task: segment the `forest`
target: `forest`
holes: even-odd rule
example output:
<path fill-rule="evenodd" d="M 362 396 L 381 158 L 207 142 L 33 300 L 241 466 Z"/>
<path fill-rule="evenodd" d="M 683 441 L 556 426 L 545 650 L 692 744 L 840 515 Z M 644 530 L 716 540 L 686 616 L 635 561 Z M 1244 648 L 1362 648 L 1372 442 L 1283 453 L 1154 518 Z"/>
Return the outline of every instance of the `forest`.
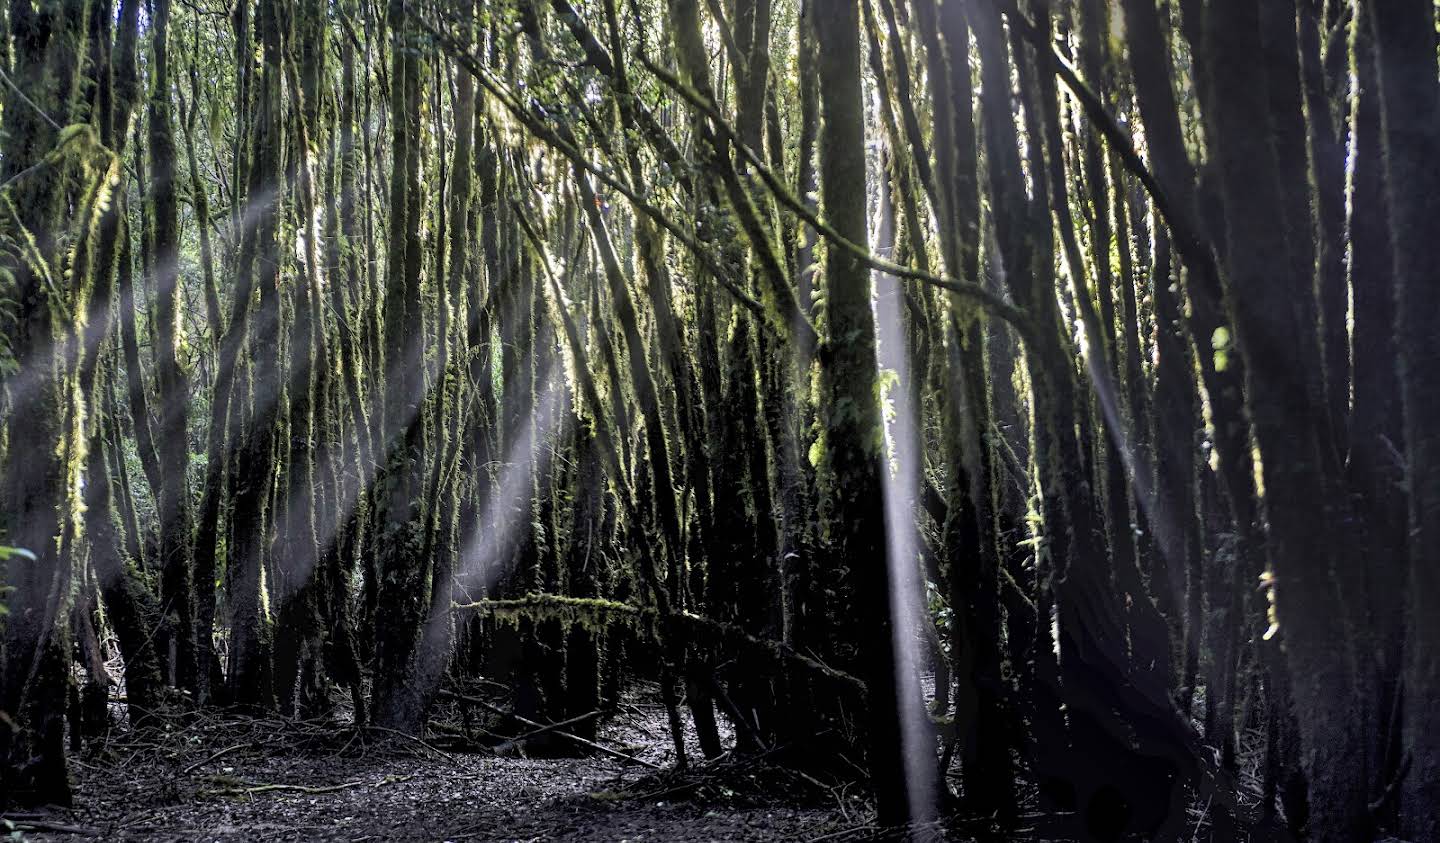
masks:
<path fill-rule="evenodd" d="M 958 840 L 1440 841 L 1440 71 L 1435 0 L 10 0 L 0 5 L 0 832 L 11 839 Z"/>

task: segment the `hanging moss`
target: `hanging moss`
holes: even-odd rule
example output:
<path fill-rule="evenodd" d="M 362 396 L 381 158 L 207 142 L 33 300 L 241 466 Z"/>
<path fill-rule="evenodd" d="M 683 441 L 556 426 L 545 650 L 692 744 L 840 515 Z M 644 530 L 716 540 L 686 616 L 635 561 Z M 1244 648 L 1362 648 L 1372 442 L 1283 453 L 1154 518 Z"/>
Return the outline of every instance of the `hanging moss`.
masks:
<path fill-rule="evenodd" d="M 658 613 L 656 609 L 600 598 L 585 598 L 533 592 L 519 598 L 483 600 L 452 604 L 452 611 L 468 610 L 488 615 L 496 621 L 518 629 L 521 622 L 559 621 L 566 630 L 577 625 L 591 633 L 604 631 L 609 624 L 618 624 L 653 640 Z M 724 644 L 756 654 L 764 653 L 771 664 L 798 667 L 853 691 L 863 691 L 865 685 L 861 679 L 801 654 L 782 642 L 751 635 L 738 625 L 718 621 L 688 612 L 680 612 L 672 616 L 671 630 L 682 633 L 689 643 L 718 647 Z"/>
<path fill-rule="evenodd" d="M 575 626 L 593 634 L 604 633 L 613 623 L 637 632 L 646 633 L 650 630 L 640 622 L 648 616 L 653 618 L 654 612 L 621 602 L 600 598 L 574 597 L 556 594 L 529 592 L 522 597 L 510 599 L 488 599 L 465 604 L 453 604 L 452 610 L 468 609 L 486 613 L 496 621 L 519 629 L 522 621 L 534 623 L 557 620 L 567 632 Z"/>

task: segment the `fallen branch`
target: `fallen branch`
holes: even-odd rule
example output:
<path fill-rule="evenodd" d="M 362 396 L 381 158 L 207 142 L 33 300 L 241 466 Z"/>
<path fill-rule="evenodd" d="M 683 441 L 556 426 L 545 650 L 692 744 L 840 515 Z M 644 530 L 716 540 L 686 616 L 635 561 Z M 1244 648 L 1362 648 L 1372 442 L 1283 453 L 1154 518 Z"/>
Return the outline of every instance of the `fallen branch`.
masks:
<path fill-rule="evenodd" d="M 598 717 L 606 712 L 602 709 L 598 709 L 591 712 L 570 718 L 563 721 L 538 728 L 515 737 L 506 739 L 503 743 L 496 747 L 497 752 L 503 751 L 523 741 L 545 734 L 557 731 Z"/>
<path fill-rule="evenodd" d="M 323 786 L 312 786 L 280 783 L 252 784 L 241 783 L 234 786 L 213 790 L 202 790 L 199 795 L 210 796 L 233 796 L 237 795 L 252 796 L 256 794 L 270 792 L 292 792 L 310 795 L 326 794 L 369 785 L 371 782 L 353 781 L 335 785 Z M 412 774 L 403 776 L 387 776 L 373 786 L 378 788 L 390 784 L 408 781 L 414 777 Z M 224 781 L 223 777 L 211 777 L 212 781 L 217 780 Z"/>
<path fill-rule="evenodd" d="M 369 725 L 362 728 L 368 731 L 375 731 L 393 735 L 415 743 L 447 759 L 453 758 L 450 754 L 438 748 L 415 736 L 407 734 L 401 731 L 377 725 Z"/>
<path fill-rule="evenodd" d="M 720 638 L 766 653 L 774 660 L 784 662 L 824 676 L 862 694 L 866 688 L 862 679 L 799 653 L 785 643 L 752 635 L 739 626 L 686 612 L 677 612 L 671 619 L 675 626 L 688 629 L 692 640 Z M 532 613 L 541 610 L 558 615 L 561 620 L 578 621 L 587 615 L 606 614 L 618 616 L 627 623 L 642 617 L 658 617 L 657 609 L 595 598 L 581 598 L 541 593 L 532 593 L 520 598 L 485 600 L 452 605 L 452 610 L 470 609 L 490 612 L 502 615 Z"/>
<path fill-rule="evenodd" d="M 543 724 L 505 710 L 482 699 L 463 695 L 442 689 L 439 693 L 442 697 L 455 699 L 479 706 L 500 716 L 510 717 L 523 724 L 541 730 L 549 730 L 576 743 L 613 757 L 659 771 L 665 768 L 631 755 L 612 749 L 560 729 L 558 724 Z"/>
<path fill-rule="evenodd" d="M 251 744 L 241 743 L 219 750 L 203 760 L 190 765 L 183 769 L 182 774 L 188 775 L 197 769 L 218 759 L 238 749 L 253 745 Z"/>
<path fill-rule="evenodd" d="M 23 832 L 42 832 L 60 834 L 69 834 L 92 837 L 101 837 L 106 836 L 105 832 L 95 828 L 56 823 L 38 819 L 22 819 L 0 818 L 0 823 L 11 827 L 7 830 Z"/>
<path fill-rule="evenodd" d="M 810 839 L 810 843 L 821 843 L 821 841 L 832 841 L 874 832 L 878 828 L 874 824 L 866 823 L 819 836 Z"/>

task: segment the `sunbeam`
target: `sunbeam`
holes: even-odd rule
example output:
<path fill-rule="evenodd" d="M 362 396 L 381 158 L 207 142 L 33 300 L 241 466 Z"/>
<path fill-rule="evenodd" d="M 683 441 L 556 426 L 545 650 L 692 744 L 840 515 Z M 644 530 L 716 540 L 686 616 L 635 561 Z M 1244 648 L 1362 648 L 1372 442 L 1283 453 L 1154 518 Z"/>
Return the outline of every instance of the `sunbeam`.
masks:
<path fill-rule="evenodd" d="M 291 589 L 297 589 L 309 581 L 321 556 L 350 521 L 355 508 L 363 496 L 368 494 L 379 476 L 382 465 L 375 461 L 356 460 L 359 464 L 358 474 L 350 476 L 343 468 L 347 461 L 341 443 L 327 441 L 312 452 L 314 476 L 322 479 L 333 468 L 339 480 L 339 497 L 335 502 L 333 516 L 326 524 L 318 524 L 313 545 L 307 541 L 305 548 L 277 548 L 277 552 L 288 556 L 295 563 L 286 572 Z M 398 429 L 389 431 L 380 453 L 386 453 L 398 441 L 405 437 L 407 428 L 415 422 L 425 405 L 423 400 L 406 409 Z M 285 498 L 287 523 L 297 523 L 302 507 L 312 506 L 311 489 L 291 488 Z M 400 366 L 387 366 L 386 377 L 423 376 L 419 373 L 406 373 L 398 370 Z M 411 355 L 419 355 L 424 340 L 423 336 L 411 337 Z M 433 393 L 440 388 L 444 378 L 436 378 L 426 392 Z M 357 431 L 358 436 L 367 436 L 369 431 Z"/>
<path fill-rule="evenodd" d="M 515 509 L 516 500 L 528 500 L 530 479 L 534 473 L 546 471 L 553 454 L 553 442 L 566 434 L 570 421 L 569 415 L 556 413 L 565 390 L 569 388 L 562 377 L 557 377 L 558 364 L 550 363 L 536 380 L 545 384 L 532 409 L 529 420 L 521 426 L 523 433 L 507 450 L 498 477 L 486 494 L 483 511 L 473 535 L 464 538 L 455 577 L 456 583 L 477 584 L 483 590 L 493 586 L 504 569 L 504 563 L 520 531 L 529 525 L 528 512 Z M 561 415 L 558 425 L 554 419 Z"/>
<path fill-rule="evenodd" d="M 0 819 L 17 834 L 284 837 L 618 839 L 643 828 L 654 839 L 1169 840 L 1440 838 L 1440 629 L 1430 603 L 1440 585 L 1440 212 L 1440 68 L 1434 0 L 1319 2 L 1036 0 L 25 0 L 0 13 L 0 725 Z"/>
<path fill-rule="evenodd" d="M 875 283 L 876 364 L 882 374 L 893 374 L 893 382 L 886 393 L 885 436 L 890 465 L 881 474 L 886 518 L 886 559 L 889 570 L 897 694 L 904 749 L 907 798 L 912 821 L 925 822 L 934 816 L 937 790 L 934 740 L 918 681 L 920 662 L 919 643 L 922 612 L 926 611 L 923 599 L 915 505 L 921 485 L 922 457 L 918 426 L 905 323 L 902 311 L 905 293 L 895 276 L 876 272 Z M 877 254 L 888 256 L 895 246 L 895 215 L 888 188 L 881 186 L 875 240 Z"/>

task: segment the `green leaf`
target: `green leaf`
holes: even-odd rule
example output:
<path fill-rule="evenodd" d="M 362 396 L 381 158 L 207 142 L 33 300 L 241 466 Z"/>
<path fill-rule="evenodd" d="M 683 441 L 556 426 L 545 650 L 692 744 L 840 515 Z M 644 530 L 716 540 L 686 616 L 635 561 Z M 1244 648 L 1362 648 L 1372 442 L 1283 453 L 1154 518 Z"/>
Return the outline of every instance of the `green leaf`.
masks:
<path fill-rule="evenodd" d="M 1217 371 L 1221 372 L 1225 371 L 1228 365 L 1228 354 L 1233 346 L 1231 332 L 1227 327 L 1222 325 L 1214 330 L 1211 340 L 1214 351 L 1214 366 Z"/>

